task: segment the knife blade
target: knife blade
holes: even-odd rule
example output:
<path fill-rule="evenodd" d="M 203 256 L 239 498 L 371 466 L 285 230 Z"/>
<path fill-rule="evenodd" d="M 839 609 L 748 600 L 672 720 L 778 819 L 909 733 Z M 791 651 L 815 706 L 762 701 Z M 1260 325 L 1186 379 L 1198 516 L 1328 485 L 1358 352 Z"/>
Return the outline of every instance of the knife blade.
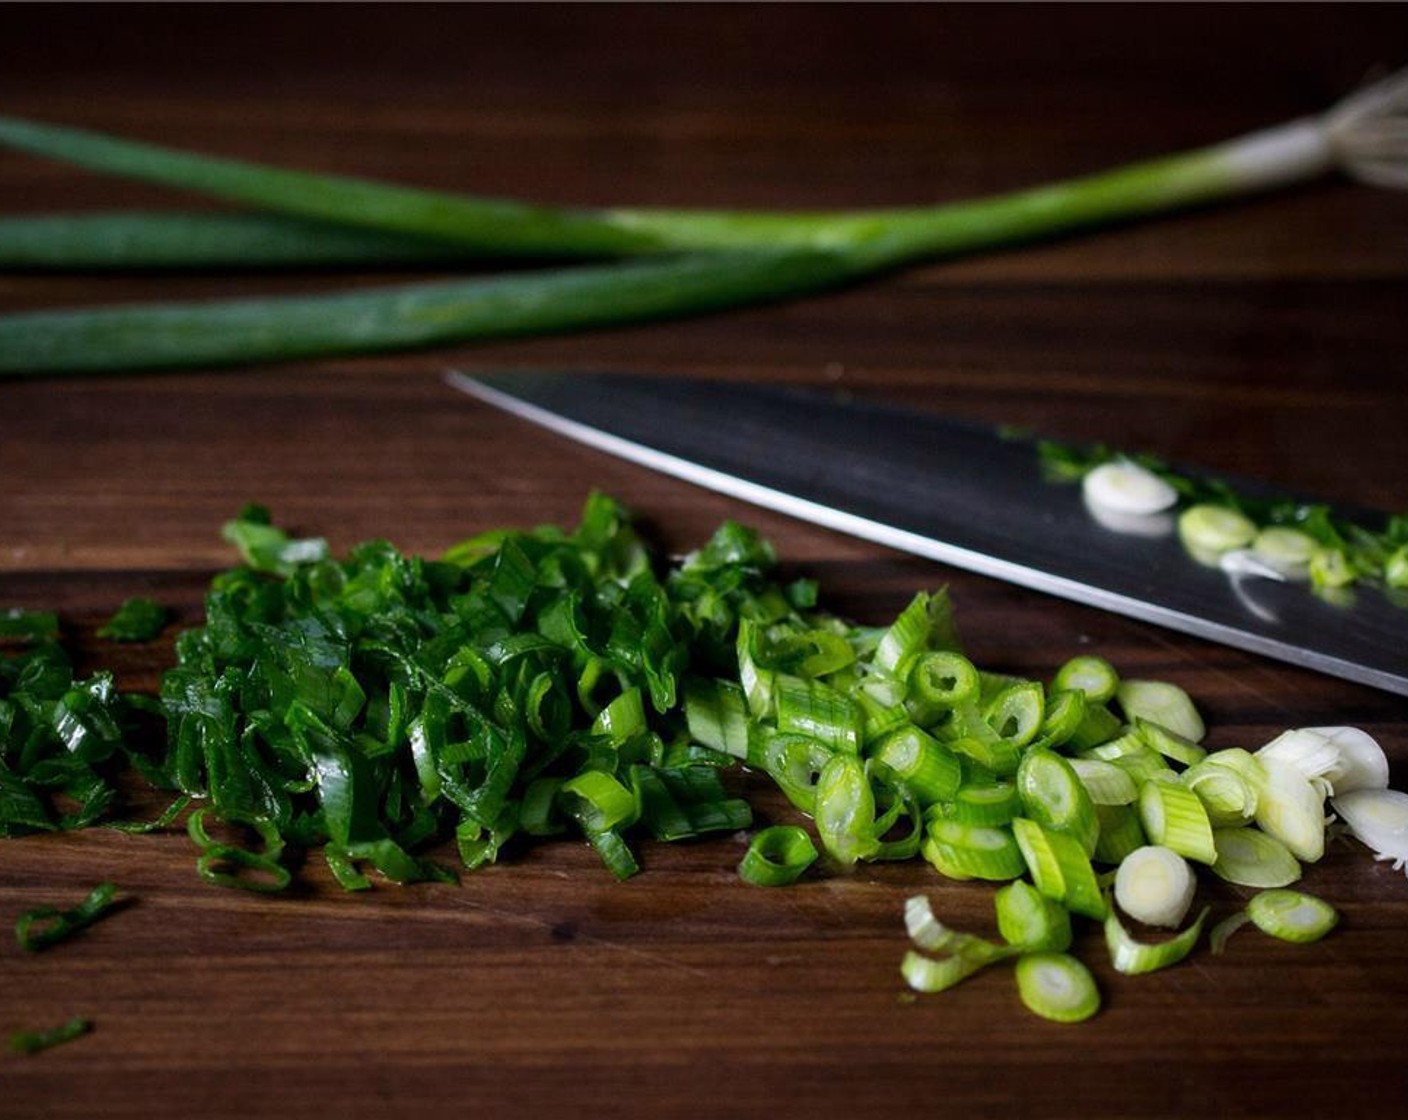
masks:
<path fill-rule="evenodd" d="M 1408 696 L 1408 611 L 1371 586 L 1356 586 L 1348 600 L 1331 602 L 1299 582 L 1267 578 L 1263 571 L 1198 564 L 1173 532 L 1135 533 L 1093 515 L 1078 486 L 1053 485 L 1044 475 L 1035 439 L 960 420 L 826 392 L 752 383 L 567 371 L 448 375 L 451 385 L 490 405 L 584 444 L 757 505 L 933 560 Z M 1262 484 L 1198 471 L 1257 497 L 1287 497 Z"/>

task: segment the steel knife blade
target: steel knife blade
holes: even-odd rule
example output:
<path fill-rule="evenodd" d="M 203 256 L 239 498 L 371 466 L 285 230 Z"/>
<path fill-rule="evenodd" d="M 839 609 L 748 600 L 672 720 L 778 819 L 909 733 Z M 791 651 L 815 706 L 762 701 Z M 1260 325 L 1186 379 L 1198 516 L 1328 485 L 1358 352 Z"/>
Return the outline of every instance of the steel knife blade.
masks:
<path fill-rule="evenodd" d="M 1371 585 L 1357 585 L 1343 601 L 1316 595 L 1302 582 L 1274 579 L 1255 567 L 1213 566 L 1194 561 L 1171 527 L 1117 525 L 1092 513 L 1079 486 L 1053 485 L 1043 472 L 1035 437 L 1016 438 L 995 428 L 911 409 L 853 399 L 846 394 L 746 382 L 574 371 L 518 371 L 447 377 L 453 386 L 491 405 L 582 443 L 737 498 L 895 549 L 1408 696 L 1408 610 Z M 1260 497 L 1281 496 L 1261 483 L 1225 480 Z"/>

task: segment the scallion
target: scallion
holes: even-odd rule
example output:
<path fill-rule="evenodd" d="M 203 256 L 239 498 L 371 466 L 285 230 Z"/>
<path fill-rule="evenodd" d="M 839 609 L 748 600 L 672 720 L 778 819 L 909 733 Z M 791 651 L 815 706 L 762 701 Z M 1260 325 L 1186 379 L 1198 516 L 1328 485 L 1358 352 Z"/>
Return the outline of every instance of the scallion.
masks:
<path fill-rule="evenodd" d="M 1176 852 L 1161 846 L 1149 845 L 1132 852 L 1121 861 L 1115 880 L 1115 900 L 1124 913 L 1147 925 L 1175 928 L 1181 924 L 1193 901 L 1195 886 L 1194 876 L 1186 860 Z"/>
<path fill-rule="evenodd" d="M 1302 874 L 1300 864 L 1283 843 L 1269 834 L 1251 827 L 1214 828 L 1213 837 L 1218 859 L 1212 864 L 1212 871 L 1224 880 L 1243 886 L 1262 888 L 1284 887 L 1299 880 Z"/>
<path fill-rule="evenodd" d="M 1021 1001 L 1035 1014 L 1057 1023 L 1073 1023 L 1087 1020 L 1100 1009 L 1100 996 L 1092 974 L 1079 960 L 1065 953 L 1038 952 L 1024 955 L 1016 963 L 1015 974 Z"/>
<path fill-rule="evenodd" d="M 1172 938 L 1152 943 L 1141 942 L 1132 937 L 1112 907 L 1105 921 L 1105 935 L 1113 966 L 1118 971 L 1127 975 L 1138 975 L 1168 967 L 1185 959 L 1196 945 L 1209 912 L 1205 907 L 1192 924 Z"/>
<path fill-rule="evenodd" d="M 761 830 L 753 837 L 737 871 L 741 878 L 752 885 L 771 887 L 788 885 L 796 881 L 818 859 L 818 852 L 806 831 L 796 826 L 778 825 Z"/>
<path fill-rule="evenodd" d="M 1262 931 L 1281 940 L 1297 943 L 1309 943 L 1320 939 L 1330 932 L 1339 920 L 1335 910 L 1321 899 L 1298 891 L 1276 889 L 1262 891 L 1251 899 L 1247 907 L 1248 918 Z"/>
<path fill-rule="evenodd" d="M 15 924 L 16 938 L 22 950 L 34 952 L 48 948 L 88 927 L 110 912 L 117 904 L 117 886 L 110 882 L 104 882 L 95 887 L 78 905 L 64 911 L 51 906 L 36 907 L 22 913 Z"/>
<path fill-rule="evenodd" d="M 0 142 L 29 152 L 307 219 L 420 237 L 487 253 L 547 257 L 695 254 L 660 267 L 624 265 L 438 289 L 418 287 L 348 296 L 190 305 L 165 311 L 141 308 L 13 315 L 0 318 L 0 374 L 246 362 L 357 350 L 373 351 L 509 333 L 560 330 L 705 310 L 802 293 L 915 261 L 1016 243 L 1301 182 L 1340 167 L 1367 181 L 1400 187 L 1408 178 L 1404 153 L 1390 122 L 1408 99 L 1408 82 L 1400 75 L 1353 96 L 1322 117 L 1294 121 L 1219 145 L 1052 185 L 938 207 L 848 213 L 774 214 L 628 209 L 582 211 L 432 192 L 201 156 L 71 128 L 0 117 Z"/>
<path fill-rule="evenodd" d="M 81 1017 L 76 1017 L 55 1028 L 36 1031 L 13 1031 L 8 1038 L 8 1045 L 11 1051 L 21 1054 L 32 1055 L 77 1039 L 91 1032 L 93 1025 L 91 1020 Z"/>

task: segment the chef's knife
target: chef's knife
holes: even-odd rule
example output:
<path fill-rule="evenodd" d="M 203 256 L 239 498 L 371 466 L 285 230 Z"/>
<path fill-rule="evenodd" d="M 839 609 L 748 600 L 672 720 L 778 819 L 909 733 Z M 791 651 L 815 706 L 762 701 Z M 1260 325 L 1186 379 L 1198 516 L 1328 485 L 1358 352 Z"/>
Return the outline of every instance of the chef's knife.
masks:
<path fill-rule="evenodd" d="M 1391 602 L 1375 587 L 1357 585 L 1345 601 L 1328 601 L 1301 582 L 1272 579 L 1254 567 L 1211 566 L 1194 561 L 1173 531 L 1142 533 L 1101 521 L 1083 501 L 1081 487 L 1053 485 L 1044 474 L 1035 441 L 928 413 L 850 399 L 848 395 L 757 384 L 619 374 L 527 371 L 477 376 L 450 374 L 452 385 L 494 406 L 585 444 L 738 498 L 911 553 L 1408 696 L 1408 609 Z M 1278 496 L 1262 485 L 1231 479 L 1231 485 L 1260 497 Z"/>

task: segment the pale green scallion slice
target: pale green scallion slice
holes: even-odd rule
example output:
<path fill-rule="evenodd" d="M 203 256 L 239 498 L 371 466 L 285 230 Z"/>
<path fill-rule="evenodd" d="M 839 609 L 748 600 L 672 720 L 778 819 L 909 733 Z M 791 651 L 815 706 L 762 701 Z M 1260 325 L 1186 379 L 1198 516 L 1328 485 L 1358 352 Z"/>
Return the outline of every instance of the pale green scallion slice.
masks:
<path fill-rule="evenodd" d="M 1191 555 L 1201 563 L 1215 566 L 1222 555 L 1251 544 L 1257 533 L 1257 526 L 1242 513 L 1228 507 L 1209 504 L 1197 504 L 1185 510 L 1178 519 L 1179 536 Z"/>
<path fill-rule="evenodd" d="M 1150 779 L 1140 790 L 1139 809 L 1141 822 L 1150 841 L 1168 848 L 1189 859 L 1211 865 L 1216 861 L 1217 853 L 1213 841 L 1211 823 L 1201 801 L 1195 793 L 1176 781 Z"/>
<path fill-rule="evenodd" d="M 1178 686 L 1168 682 L 1148 680 L 1123 680 L 1117 689 L 1117 700 L 1127 719 L 1132 723 L 1142 719 L 1150 721 L 1194 743 L 1200 743 L 1205 736 L 1205 725 L 1187 692 Z"/>
<path fill-rule="evenodd" d="M 1071 911 L 1100 920 L 1108 914 L 1108 906 L 1090 861 L 1079 841 L 1063 833 L 1044 828 L 1033 820 L 1019 817 L 1012 824 L 1012 832 L 1037 890 L 1068 907 Z"/>
<path fill-rule="evenodd" d="M 1071 758 L 1066 760 L 1075 772 L 1096 807 L 1105 806 L 1130 805 L 1138 798 L 1138 786 L 1128 771 L 1112 763 L 1098 759 Z"/>
<path fill-rule="evenodd" d="M 1009 944 L 1024 951 L 1065 952 L 1072 943 L 1072 926 L 1069 913 L 1062 904 L 1046 896 L 1024 880 L 1017 880 L 997 890 L 994 903 L 999 932 Z"/>
<path fill-rule="evenodd" d="M 997 881 L 1007 881 L 1018 877 L 1026 870 L 1022 852 L 1010 829 L 1003 827 L 970 826 L 950 819 L 940 818 L 929 822 L 924 854 L 942 873 L 949 874 L 946 868 L 957 870 L 960 877 Z"/>
<path fill-rule="evenodd" d="M 1017 771 L 1016 784 L 1024 815 L 1046 828 L 1066 833 L 1078 840 L 1087 855 L 1093 854 L 1098 838 L 1099 826 L 1093 801 L 1077 773 L 1066 759 L 1049 750 L 1033 749 L 1025 754 Z"/>
<path fill-rule="evenodd" d="M 1284 889 L 1264 890 L 1252 898 L 1247 907 L 1247 913 L 1253 923 L 1264 932 L 1279 939 L 1300 944 L 1316 941 L 1328 934 L 1338 922 L 1338 915 L 1332 907 L 1317 897 L 1297 891 Z"/>
<path fill-rule="evenodd" d="M 1100 1000 L 1098 989 L 1090 972 L 1080 961 L 1064 953 L 1041 952 L 1022 956 L 1016 964 L 1015 973 L 1020 997 L 1025 1005 L 1036 1014 L 1053 1022 L 1072 1023 L 1087 1020 L 1099 1010 Z"/>
<path fill-rule="evenodd" d="M 1115 910 L 1111 909 L 1105 923 L 1105 936 L 1113 965 L 1121 974 L 1134 975 L 1149 973 L 1175 964 L 1185 959 L 1196 945 L 1210 909 L 1205 907 L 1194 922 L 1175 937 L 1155 943 L 1140 942 L 1133 938 L 1120 921 Z"/>
<path fill-rule="evenodd" d="M 1238 885 L 1259 888 L 1276 888 L 1288 886 L 1301 878 L 1302 868 L 1287 847 L 1274 837 L 1257 829 L 1248 827 L 1214 828 L 1213 837 L 1218 857 L 1212 866 L 1213 872 L 1225 880 Z"/>

